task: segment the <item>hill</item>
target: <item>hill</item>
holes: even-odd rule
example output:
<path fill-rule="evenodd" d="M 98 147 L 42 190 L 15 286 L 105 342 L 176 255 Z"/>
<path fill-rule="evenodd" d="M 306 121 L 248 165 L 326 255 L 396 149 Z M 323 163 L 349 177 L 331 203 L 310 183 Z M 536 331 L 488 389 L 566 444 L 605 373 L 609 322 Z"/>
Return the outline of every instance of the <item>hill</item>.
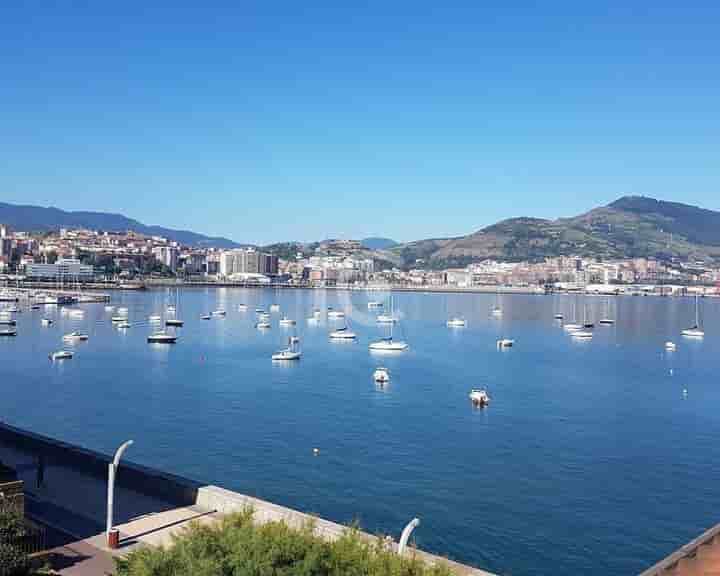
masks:
<path fill-rule="evenodd" d="M 461 267 L 471 262 L 492 259 L 507 261 L 540 261 L 548 257 L 577 255 L 602 259 L 644 257 L 720 262 L 720 213 L 680 203 L 660 201 L 645 197 L 629 196 L 575 217 L 552 220 L 524 217 L 508 219 L 489 226 L 467 236 L 457 238 L 426 240 L 397 246 L 391 250 L 401 257 L 405 266 L 410 266 L 418 257 L 424 260 L 430 268 Z"/>
<path fill-rule="evenodd" d="M 162 236 L 185 245 L 203 247 L 233 248 L 240 246 L 235 242 L 223 237 L 212 237 L 186 230 L 178 230 L 155 226 L 147 225 L 119 214 L 83 211 L 66 211 L 52 207 L 42 207 L 27 205 L 17 205 L 0 202 L 0 223 L 8 224 L 12 228 L 19 231 L 35 231 L 56 230 L 60 228 L 82 228 L 114 232 L 133 231 L 142 234 L 154 236 Z"/>
<path fill-rule="evenodd" d="M 393 240 L 388 238 L 378 237 L 369 237 L 361 240 L 361 244 L 366 248 L 372 250 L 386 250 L 394 247 L 400 244 Z"/>

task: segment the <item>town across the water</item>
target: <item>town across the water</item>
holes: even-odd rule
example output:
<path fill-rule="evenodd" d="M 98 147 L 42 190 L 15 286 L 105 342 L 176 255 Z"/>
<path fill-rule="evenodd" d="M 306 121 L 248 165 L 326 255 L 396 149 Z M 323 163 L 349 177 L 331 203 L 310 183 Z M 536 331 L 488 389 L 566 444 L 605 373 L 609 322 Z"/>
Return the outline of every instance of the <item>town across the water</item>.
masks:
<path fill-rule="evenodd" d="M 441 268 L 419 259 L 410 266 L 398 266 L 387 260 L 385 251 L 369 250 L 356 240 L 326 240 L 296 251 L 247 247 L 224 249 L 209 247 L 186 246 L 163 237 L 143 235 L 133 232 L 108 232 L 80 229 L 61 229 L 55 232 L 16 232 L 0 223 L 0 275 L 8 285 L 41 283 L 139 287 L 152 283 L 179 282 L 211 284 L 276 285 L 307 287 L 384 288 L 434 290 L 522 291 L 526 292 L 571 291 L 611 294 L 636 293 L 667 295 L 690 293 L 719 295 L 720 267 L 703 262 L 646 257 L 612 260 L 571 255 L 548 258 L 541 261 L 502 262 L 493 260 L 474 261 L 462 267 Z"/>

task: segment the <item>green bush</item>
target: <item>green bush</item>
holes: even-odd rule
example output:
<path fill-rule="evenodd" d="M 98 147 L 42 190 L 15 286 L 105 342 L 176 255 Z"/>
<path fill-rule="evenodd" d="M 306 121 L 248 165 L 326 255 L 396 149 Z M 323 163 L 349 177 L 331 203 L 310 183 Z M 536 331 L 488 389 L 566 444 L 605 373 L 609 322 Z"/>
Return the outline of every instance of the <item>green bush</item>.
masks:
<path fill-rule="evenodd" d="M 14 509 L 0 507 L 0 576 L 23 576 L 28 573 L 29 568 L 26 555 L 22 549 L 17 545 L 26 535 L 26 528 L 22 517 Z"/>
<path fill-rule="evenodd" d="M 142 548 L 129 554 L 126 558 L 116 560 L 117 576 L 451 576 L 446 567 L 428 565 L 414 558 L 402 558 L 383 548 L 380 542 L 368 542 L 354 529 L 349 529 L 343 537 L 333 542 L 327 542 L 314 535 L 312 524 L 296 531 L 283 523 L 270 523 L 260 526 L 253 524 L 251 510 L 225 518 L 214 526 L 194 524 L 181 535 L 176 537 L 169 548 Z"/>

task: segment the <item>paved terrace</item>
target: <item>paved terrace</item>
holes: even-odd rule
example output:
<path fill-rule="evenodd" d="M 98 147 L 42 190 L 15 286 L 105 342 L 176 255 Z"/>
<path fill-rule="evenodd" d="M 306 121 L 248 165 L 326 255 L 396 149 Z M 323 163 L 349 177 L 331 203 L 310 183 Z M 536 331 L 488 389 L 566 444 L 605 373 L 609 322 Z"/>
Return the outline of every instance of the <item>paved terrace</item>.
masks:
<path fill-rule="evenodd" d="M 108 457 L 0 424 L 0 460 L 16 469 L 26 488 L 26 509 L 29 516 L 67 536 L 54 550 L 64 576 L 94 576 L 111 573 L 113 554 L 125 554 L 138 546 L 169 544 L 173 536 L 187 527 L 190 522 L 213 523 L 224 515 L 252 507 L 258 523 L 283 520 L 290 526 L 301 527 L 311 520 L 315 523 L 317 533 L 324 538 L 335 539 L 343 534 L 347 527 L 287 508 L 214 486 L 203 486 L 191 481 L 123 461 L 118 472 L 115 495 L 115 526 L 120 532 L 119 550 L 111 551 L 106 548 L 104 529 L 105 525 Z M 411 551 L 431 563 L 442 562 L 447 564 L 460 576 L 493 576 L 487 572 L 440 558 L 418 550 Z M 38 486 L 38 455 L 43 453 L 44 471 L 42 483 Z M 369 539 L 376 539 L 370 535 L 363 535 Z"/>

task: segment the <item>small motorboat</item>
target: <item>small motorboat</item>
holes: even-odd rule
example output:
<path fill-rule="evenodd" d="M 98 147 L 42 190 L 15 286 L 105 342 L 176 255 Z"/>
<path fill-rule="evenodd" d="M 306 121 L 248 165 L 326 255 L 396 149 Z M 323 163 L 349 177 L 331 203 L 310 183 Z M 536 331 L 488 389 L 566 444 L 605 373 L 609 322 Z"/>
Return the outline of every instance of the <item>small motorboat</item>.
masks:
<path fill-rule="evenodd" d="M 497 307 L 493 308 L 492 313 L 491 313 L 493 317 L 501 317 L 503 314 L 503 312 L 501 308 L 496 306 Z"/>
<path fill-rule="evenodd" d="M 270 312 L 278 312 L 280 311 L 280 307 L 279 304 L 271 304 L 269 308 Z"/>
<path fill-rule="evenodd" d="M 75 331 L 70 333 L 63 336 L 63 340 L 67 342 L 87 341 L 89 337 L 88 335 L 80 332 Z"/>
<path fill-rule="evenodd" d="M 396 323 L 397 319 L 393 316 L 390 314 L 379 314 L 376 318 L 377 323 L 384 324 L 389 324 Z"/>
<path fill-rule="evenodd" d="M 265 313 L 264 309 L 260 308 L 256 308 L 255 311 L 256 314 L 261 314 Z"/>
<path fill-rule="evenodd" d="M 339 310 L 329 310 L 327 314 L 327 317 L 331 319 L 338 319 L 345 318 L 345 314 L 343 311 Z"/>
<path fill-rule="evenodd" d="M 110 312 L 114 311 L 115 307 L 111 305 L 106 305 L 104 308 L 104 309 L 106 312 Z"/>
<path fill-rule="evenodd" d="M 367 305 L 368 309 L 374 309 L 383 307 L 383 303 L 378 301 L 369 301 Z"/>
<path fill-rule="evenodd" d="M 218 317 L 222 317 L 226 316 L 226 311 L 223 309 L 218 309 L 212 312 L 212 316 Z"/>
<path fill-rule="evenodd" d="M 583 326 L 579 324 L 575 323 L 569 323 L 563 325 L 563 329 L 568 332 L 573 333 L 571 332 L 581 331 L 583 328 Z"/>
<path fill-rule="evenodd" d="M 176 307 L 173 305 L 169 305 L 166 307 L 166 311 L 169 313 L 175 313 L 176 311 Z"/>
<path fill-rule="evenodd" d="M 8 317 L 0 317 L 0 325 L 9 326 L 15 326 L 17 321 Z"/>
<path fill-rule="evenodd" d="M 296 324 L 296 321 L 287 317 L 288 316 L 285 316 L 279 320 L 279 324 L 282 326 L 291 326 Z"/>
<path fill-rule="evenodd" d="M 173 327 L 181 327 L 185 324 L 182 320 L 178 319 L 167 319 L 165 323 L 166 326 Z"/>
<path fill-rule="evenodd" d="M 111 317 L 111 321 L 115 323 L 127 321 L 127 315 L 115 315 Z"/>
<path fill-rule="evenodd" d="M 237 306 L 237 310 L 241 312 L 243 312 L 247 310 L 247 305 L 245 304 L 240 304 Z"/>
<path fill-rule="evenodd" d="M 0 329 L 0 337 L 12 337 L 17 336 L 17 330 L 12 328 L 8 328 L 6 329 Z"/>
<path fill-rule="evenodd" d="M 38 310 L 42 307 L 38 304 L 32 304 L 31 306 L 31 310 Z"/>
<path fill-rule="evenodd" d="M 211 319 L 211 315 L 209 314 L 205 314 L 200 317 L 201 320 L 209 320 Z"/>
<path fill-rule="evenodd" d="M 269 321 L 264 320 L 260 320 L 255 324 L 255 328 L 260 329 L 270 329 L 271 325 Z"/>
<path fill-rule="evenodd" d="M 586 322 L 588 323 L 584 323 L 583 326 L 584 329 L 590 329 L 594 328 L 594 323 L 592 322 Z"/>
<path fill-rule="evenodd" d="M 563 320 L 564 316 L 562 315 L 564 314 L 558 313 L 554 315 L 554 319 L 559 320 Z"/>
<path fill-rule="evenodd" d="M 329 338 L 337 340 L 353 340 L 357 337 L 355 333 L 350 330 L 345 326 L 332 331 L 329 334 Z"/>
<path fill-rule="evenodd" d="M 50 354 L 49 357 L 52 361 L 69 359 L 73 359 L 73 352 L 66 350 L 60 350 Z"/>
<path fill-rule="evenodd" d="M 671 341 L 667 341 L 666 343 L 665 341 L 665 349 L 668 351 L 675 351 L 677 347 L 675 343 Z"/>
<path fill-rule="evenodd" d="M 580 339 L 592 339 L 593 335 L 593 333 L 589 331 L 583 330 L 577 330 L 570 333 L 573 338 Z"/>
<path fill-rule="evenodd" d="M 603 318 L 599 320 L 599 324 L 605 326 L 612 325 L 614 324 L 614 320 L 609 318 Z"/>
<path fill-rule="evenodd" d="M 474 406 L 483 407 L 488 405 L 490 401 L 490 398 L 485 389 L 472 389 L 470 392 L 469 397 Z"/>
<path fill-rule="evenodd" d="M 41 325 L 44 326 L 49 326 L 53 324 L 53 320 L 48 318 L 42 318 L 41 321 Z"/>
<path fill-rule="evenodd" d="M 162 321 L 162 317 L 159 315 L 151 315 L 148 317 L 148 321 L 152 323 L 157 323 Z"/>
<path fill-rule="evenodd" d="M 121 307 L 117 308 L 118 315 L 123 315 L 127 316 L 128 312 L 128 308 L 126 307 Z M 174 312 L 174 307 L 173 310 Z"/>
<path fill-rule="evenodd" d="M 164 331 L 160 331 L 152 334 L 147 337 L 147 343 L 171 344 L 175 344 L 177 340 L 177 336 L 168 333 Z"/>
<path fill-rule="evenodd" d="M 388 369 L 383 367 L 378 367 L 373 373 L 373 378 L 376 383 L 384 384 L 390 381 L 390 375 Z"/>
<path fill-rule="evenodd" d="M 497 348 L 508 348 L 513 346 L 514 344 L 514 339 L 503 338 L 496 341 Z"/>
<path fill-rule="evenodd" d="M 459 317 L 455 317 L 450 319 L 445 323 L 449 327 L 465 327 L 466 323 L 464 319 Z"/>
<path fill-rule="evenodd" d="M 117 324 L 117 328 L 122 329 L 127 329 L 131 328 L 131 323 L 126 320 Z"/>

